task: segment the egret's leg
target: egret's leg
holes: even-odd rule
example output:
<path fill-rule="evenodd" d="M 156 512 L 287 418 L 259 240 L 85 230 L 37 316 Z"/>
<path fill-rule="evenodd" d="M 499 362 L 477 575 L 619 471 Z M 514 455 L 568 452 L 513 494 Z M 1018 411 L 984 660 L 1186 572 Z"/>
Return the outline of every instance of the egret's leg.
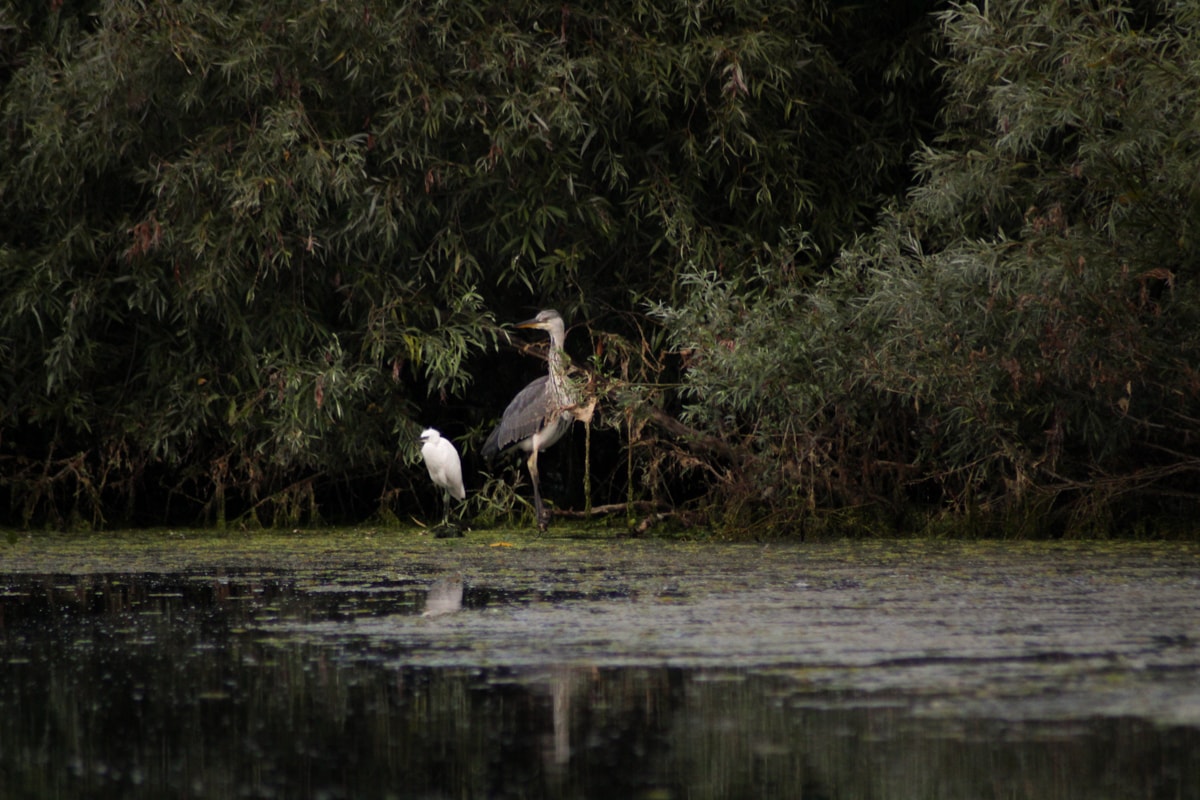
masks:
<path fill-rule="evenodd" d="M 453 498 L 448 491 L 444 493 L 444 515 L 442 524 L 435 531 L 435 537 L 440 539 L 461 537 L 463 535 L 460 522 L 451 523 L 449 520 Z"/>

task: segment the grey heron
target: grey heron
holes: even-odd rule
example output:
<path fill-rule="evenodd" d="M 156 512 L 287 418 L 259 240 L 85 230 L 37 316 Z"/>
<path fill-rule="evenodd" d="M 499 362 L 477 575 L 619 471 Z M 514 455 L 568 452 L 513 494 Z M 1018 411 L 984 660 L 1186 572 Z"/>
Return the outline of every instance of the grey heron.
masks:
<path fill-rule="evenodd" d="M 553 445 L 563 436 L 573 422 L 575 401 L 567 377 L 563 350 L 566 334 L 563 318 L 557 310 L 543 310 L 532 319 L 516 324 L 516 328 L 545 330 L 549 333 L 548 374 L 532 381 L 516 395 L 506 408 L 499 423 L 484 443 L 480 454 L 490 463 L 497 454 L 516 449 L 529 453 L 527 464 L 532 484 L 539 531 L 547 529 L 548 517 L 541 499 L 537 464 L 540 451 Z"/>
<path fill-rule="evenodd" d="M 433 483 L 444 490 L 445 511 L 442 525 L 448 524 L 451 497 L 460 501 L 465 499 L 466 493 L 462 478 L 461 463 L 458 452 L 451 441 L 442 437 L 439 431 L 432 427 L 423 431 L 420 436 L 422 443 L 421 452 L 430 477 Z"/>

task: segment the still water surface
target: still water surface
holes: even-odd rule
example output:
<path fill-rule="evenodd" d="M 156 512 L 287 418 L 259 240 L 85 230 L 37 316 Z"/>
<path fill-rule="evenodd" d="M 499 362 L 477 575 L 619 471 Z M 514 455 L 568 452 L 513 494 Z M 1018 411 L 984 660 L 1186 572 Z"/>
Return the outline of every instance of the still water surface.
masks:
<path fill-rule="evenodd" d="M 279 543 L 277 552 L 156 542 L 61 551 L 21 543 L 0 567 L 0 797 L 394 798 L 1200 798 L 1200 552 L 1190 545 L 1050 546 L 868 544 L 751 546 L 541 538 L 509 543 L 481 534 L 466 542 L 446 543 L 400 535 Z"/>

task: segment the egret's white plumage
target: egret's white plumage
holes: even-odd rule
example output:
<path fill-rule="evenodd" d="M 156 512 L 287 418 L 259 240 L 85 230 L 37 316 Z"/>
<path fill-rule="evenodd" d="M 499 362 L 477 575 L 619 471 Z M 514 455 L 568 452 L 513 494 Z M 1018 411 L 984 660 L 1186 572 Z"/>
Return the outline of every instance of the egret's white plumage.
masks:
<path fill-rule="evenodd" d="M 429 428 L 422 432 L 420 438 L 423 443 L 421 452 L 431 480 L 445 491 L 447 495 L 445 502 L 446 513 L 445 518 L 449 518 L 449 498 L 452 497 L 460 501 L 465 499 L 466 494 L 463 482 L 460 457 L 452 442 L 442 437 L 437 429 Z"/>
<path fill-rule="evenodd" d="M 529 453 L 527 464 L 533 487 L 539 529 L 546 529 L 547 517 L 541 500 L 537 462 L 539 452 L 557 442 L 569 428 L 574 419 L 575 402 L 566 374 L 563 350 L 566 335 L 564 321 L 557 310 L 544 310 L 532 319 L 516 324 L 516 328 L 545 330 L 549 333 L 548 374 L 534 380 L 518 393 L 505 409 L 500 422 L 484 443 L 481 453 L 489 463 L 497 454 L 516 449 Z"/>

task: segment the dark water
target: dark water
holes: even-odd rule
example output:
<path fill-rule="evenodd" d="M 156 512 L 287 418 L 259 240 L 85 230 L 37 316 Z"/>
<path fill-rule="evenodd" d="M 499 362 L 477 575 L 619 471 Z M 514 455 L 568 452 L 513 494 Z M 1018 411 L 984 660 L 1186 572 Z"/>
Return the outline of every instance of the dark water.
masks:
<path fill-rule="evenodd" d="M 816 571 L 766 589 L 700 591 L 686 582 L 657 583 L 654 596 L 607 573 L 592 580 L 499 586 L 452 573 L 387 578 L 361 573 L 221 569 L 189 573 L 0 574 L 0 797 L 394 798 L 1200 798 L 1200 725 L 1195 578 L 1190 564 L 1154 575 L 1122 572 L 1077 612 L 1098 625 L 1095 633 L 1069 615 L 1096 587 L 1072 599 L 1062 592 L 1080 580 L 1077 571 L 1031 591 L 1028 571 L 987 577 L 1014 615 L 966 610 L 966 628 L 944 631 L 946 582 L 895 580 L 872 586 Z M 893 632 L 883 652 L 861 657 L 865 616 L 874 629 Z M 1118 619 L 1133 595 L 1150 603 L 1141 622 Z M 962 634 L 959 657 L 946 656 L 938 642 Z M 1164 584 L 1174 592 L 1165 604 L 1154 601 Z M 1053 593 L 1054 608 L 1038 600 L 1037 591 Z"/>

